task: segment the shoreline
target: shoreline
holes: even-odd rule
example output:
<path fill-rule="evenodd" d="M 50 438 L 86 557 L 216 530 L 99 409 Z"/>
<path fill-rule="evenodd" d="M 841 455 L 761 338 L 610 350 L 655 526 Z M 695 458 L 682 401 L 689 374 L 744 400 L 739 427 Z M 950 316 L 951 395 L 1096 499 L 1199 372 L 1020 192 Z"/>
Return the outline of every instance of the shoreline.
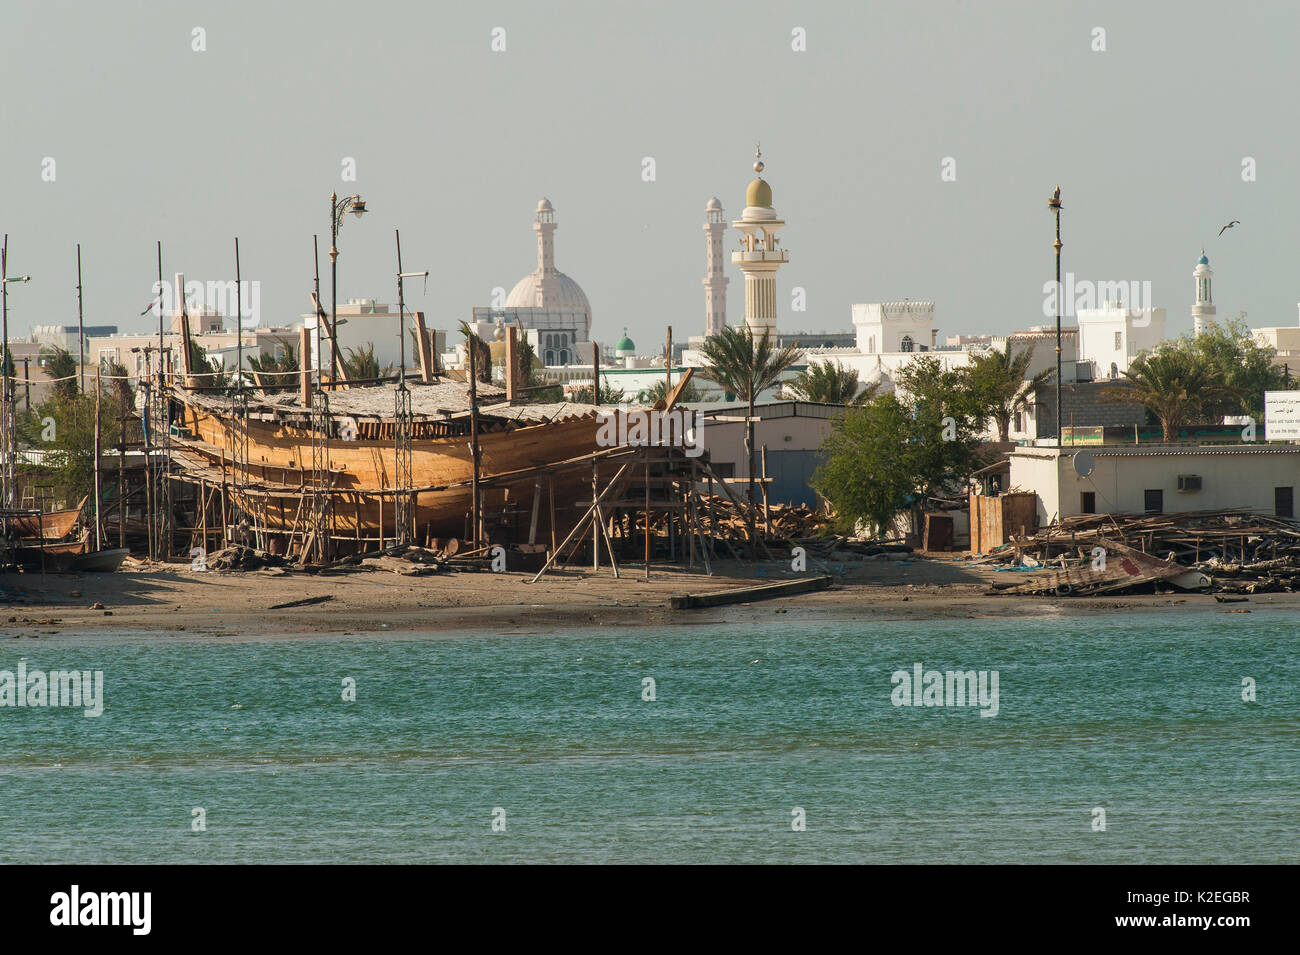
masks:
<path fill-rule="evenodd" d="M 669 598 L 794 579 L 780 562 L 722 564 L 713 577 L 669 567 L 653 568 L 650 582 L 637 569 L 624 567 L 621 580 L 608 571 L 566 571 L 530 584 L 531 573 L 455 573 L 409 578 L 381 570 L 318 574 L 294 571 L 192 571 L 184 567 L 126 569 L 114 574 L 0 574 L 0 633 L 9 638 L 53 636 L 62 633 L 200 634 L 210 636 L 342 636 L 449 632 L 538 633 L 597 627 L 691 627 L 752 622 L 788 613 L 790 619 L 926 621 L 1015 617 L 1076 617 L 1119 612 L 1195 611 L 1239 614 L 1258 610 L 1300 609 L 1300 593 L 1261 594 L 1231 605 L 1219 604 L 1210 594 L 1184 593 L 1066 598 L 986 595 L 989 584 L 1011 575 L 965 565 L 960 558 L 916 558 L 903 561 L 868 561 L 842 566 L 831 589 L 757 602 L 690 610 L 670 610 Z M 272 609 L 274 605 L 314 597 L 329 599 L 306 606 Z"/>

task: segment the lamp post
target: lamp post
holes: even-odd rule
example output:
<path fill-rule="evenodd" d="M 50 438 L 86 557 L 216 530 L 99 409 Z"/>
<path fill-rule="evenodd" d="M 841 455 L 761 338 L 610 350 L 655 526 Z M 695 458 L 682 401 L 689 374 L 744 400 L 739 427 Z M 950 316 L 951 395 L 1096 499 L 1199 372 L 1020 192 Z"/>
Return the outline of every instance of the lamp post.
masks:
<path fill-rule="evenodd" d="M 339 359 L 336 333 L 337 325 L 336 309 L 337 301 L 337 236 L 342 226 L 342 218 L 350 211 L 359 219 L 366 211 L 366 204 L 358 194 L 340 199 L 335 191 L 330 195 L 331 205 L 331 245 L 329 252 L 331 263 L 331 308 L 330 321 L 331 351 L 331 379 L 337 381 Z"/>
<path fill-rule="evenodd" d="M 1060 189 L 1058 185 L 1049 201 L 1049 208 L 1055 215 L 1056 236 L 1054 244 L 1056 263 L 1055 267 L 1056 275 L 1056 391 L 1057 445 L 1058 451 L 1063 448 L 1062 409 L 1062 333 L 1061 323 L 1062 301 L 1061 268 L 1061 214 L 1062 206 Z"/>

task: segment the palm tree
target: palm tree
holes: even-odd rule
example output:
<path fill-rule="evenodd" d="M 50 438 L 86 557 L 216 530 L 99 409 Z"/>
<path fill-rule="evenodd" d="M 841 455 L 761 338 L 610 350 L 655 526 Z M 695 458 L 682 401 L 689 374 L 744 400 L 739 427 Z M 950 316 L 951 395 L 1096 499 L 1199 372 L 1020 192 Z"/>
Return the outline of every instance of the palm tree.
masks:
<path fill-rule="evenodd" d="M 666 380 L 661 379 L 651 387 L 638 393 L 637 400 L 646 404 L 653 405 L 660 401 L 666 401 L 668 392 Z M 688 382 L 678 397 L 678 401 L 684 403 L 705 401 L 702 393 L 693 382 Z"/>
<path fill-rule="evenodd" d="M 134 409 L 135 401 L 135 393 L 130 381 L 130 376 L 127 368 L 115 361 L 110 360 L 106 363 L 105 374 L 110 378 L 110 392 L 119 405 L 122 414 Z"/>
<path fill-rule="evenodd" d="M 755 339 L 748 326 L 726 326 L 718 334 L 708 337 L 700 349 L 707 364 L 701 370 L 701 375 L 747 403 L 746 451 L 748 464 L 749 537 L 752 551 L 756 539 L 755 522 L 754 459 L 754 405 L 759 394 L 777 384 L 781 375 L 795 363 L 799 354 L 797 342 L 778 350 L 772 335 L 766 329 L 761 338 Z"/>
<path fill-rule="evenodd" d="M 863 403 L 873 397 L 880 384 L 874 383 L 862 389 L 857 371 L 827 360 L 823 363 L 810 362 L 806 370 L 801 372 L 783 386 L 785 392 L 798 400 L 846 405 Z"/>
<path fill-rule="evenodd" d="M 467 321 L 461 321 L 459 330 L 466 340 L 467 355 L 470 348 L 475 349 L 474 356 L 475 370 L 478 380 L 485 383 L 492 383 L 492 366 L 490 348 L 470 327 Z M 468 363 L 465 370 L 468 377 Z"/>
<path fill-rule="evenodd" d="M 192 374 L 198 381 L 198 387 L 202 390 L 210 392 L 223 393 L 231 386 L 233 376 L 224 371 L 224 364 L 220 358 L 209 359 L 206 349 L 192 338 L 189 342 L 189 364 Z"/>
<path fill-rule="evenodd" d="M 293 387 L 291 376 L 287 373 L 300 372 L 300 367 L 298 357 L 291 343 L 282 339 L 277 339 L 282 347 L 278 354 L 265 353 L 260 355 L 249 355 L 247 360 L 250 367 L 254 372 L 268 375 L 268 385 L 262 389 L 268 393 L 289 390 Z"/>
<path fill-rule="evenodd" d="M 587 404 L 610 405 L 620 404 L 626 400 L 626 394 L 623 388 L 611 385 L 607 376 L 602 376 L 598 399 L 593 401 L 592 390 L 590 386 L 585 386 L 577 389 L 573 392 L 570 400 L 575 403 Z"/>
<path fill-rule="evenodd" d="M 67 396 L 75 395 L 78 391 L 77 374 L 79 367 L 77 360 L 70 352 L 60 347 L 54 346 L 45 359 L 44 366 L 47 376 L 55 381 L 54 391 L 60 395 Z"/>
<path fill-rule="evenodd" d="M 368 343 L 364 346 L 356 348 L 347 348 L 343 363 L 343 367 L 349 380 L 358 381 L 379 379 L 392 373 L 393 369 L 391 365 L 382 369 L 376 356 L 373 343 Z"/>
<path fill-rule="evenodd" d="M 986 415 L 996 422 L 1000 442 L 1008 442 L 1011 419 L 1018 413 L 1026 410 L 1033 404 L 1036 393 L 1053 379 L 1054 369 L 1049 368 L 1026 380 L 1026 374 L 1033 358 L 1032 349 L 1028 347 L 1013 354 L 1009 339 L 1001 352 L 995 350 L 974 357 L 967 373 L 975 395 Z"/>
<path fill-rule="evenodd" d="M 1175 348 L 1165 348 L 1154 352 L 1144 353 L 1134 360 L 1124 374 L 1131 387 L 1115 387 L 1104 389 L 1100 397 L 1108 402 L 1140 402 L 1160 420 L 1164 443 L 1173 443 L 1180 428 L 1206 415 L 1206 409 L 1241 396 L 1240 391 L 1227 384 L 1222 371 L 1187 350 Z"/>

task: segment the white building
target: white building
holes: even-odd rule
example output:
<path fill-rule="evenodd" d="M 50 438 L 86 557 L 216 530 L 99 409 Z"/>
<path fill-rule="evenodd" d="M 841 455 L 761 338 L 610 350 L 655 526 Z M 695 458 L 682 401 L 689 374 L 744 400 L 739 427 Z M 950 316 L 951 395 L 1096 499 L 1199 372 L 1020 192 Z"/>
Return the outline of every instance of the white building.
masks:
<path fill-rule="evenodd" d="M 1294 516 L 1294 486 L 1300 482 L 1300 445 L 1245 444 L 1220 446 L 1105 446 L 1087 449 L 1093 465 L 1090 473 L 1080 474 L 1074 463 L 1075 451 L 1021 446 L 1011 453 L 1009 485 L 1038 495 L 1038 522 L 1043 526 L 1055 520 L 1090 513 L 1144 514 L 1243 509 L 1286 517 Z"/>
<path fill-rule="evenodd" d="M 387 366 L 398 367 L 403 346 L 399 341 L 399 312 L 397 307 L 378 303 L 374 298 L 354 298 L 336 307 L 339 362 L 343 362 L 352 353 L 359 352 L 372 345 L 381 370 Z M 331 369 L 332 358 L 327 315 L 324 339 L 319 343 L 316 315 L 303 313 L 301 327 L 307 328 L 311 334 L 310 368 L 317 369 L 317 356 L 326 369 Z M 405 362 L 408 373 L 419 369 L 419 360 L 411 330 L 417 326 L 422 314 L 408 309 L 406 313 Z M 434 352 L 439 351 L 444 332 L 435 332 Z"/>
<path fill-rule="evenodd" d="M 931 301 L 906 301 L 875 304 L 855 304 L 851 306 L 851 319 L 857 335 L 857 351 L 870 355 L 927 351 L 934 348 L 937 335 L 935 327 L 935 303 Z"/>
<path fill-rule="evenodd" d="M 1126 372 L 1131 362 L 1141 351 L 1153 349 L 1165 340 L 1166 311 L 1162 307 L 1131 308 L 1121 303 L 1108 303 L 1101 307 L 1079 309 L 1077 315 L 1079 361 L 1091 363 L 1091 378 L 1118 378 Z"/>

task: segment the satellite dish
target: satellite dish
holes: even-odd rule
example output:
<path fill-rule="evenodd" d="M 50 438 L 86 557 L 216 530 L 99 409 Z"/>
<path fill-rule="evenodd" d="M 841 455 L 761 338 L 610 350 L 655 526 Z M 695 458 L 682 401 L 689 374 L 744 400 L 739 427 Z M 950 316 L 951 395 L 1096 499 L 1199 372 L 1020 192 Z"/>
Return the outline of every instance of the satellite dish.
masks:
<path fill-rule="evenodd" d="M 1094 455 L 1089 451 L 1084 450 L 1076 452 L 1073 456 L 1073 465 L 1077 474 L 1082 477 L 1087 477 L 1091 475 L 1095 468 Z"/>

